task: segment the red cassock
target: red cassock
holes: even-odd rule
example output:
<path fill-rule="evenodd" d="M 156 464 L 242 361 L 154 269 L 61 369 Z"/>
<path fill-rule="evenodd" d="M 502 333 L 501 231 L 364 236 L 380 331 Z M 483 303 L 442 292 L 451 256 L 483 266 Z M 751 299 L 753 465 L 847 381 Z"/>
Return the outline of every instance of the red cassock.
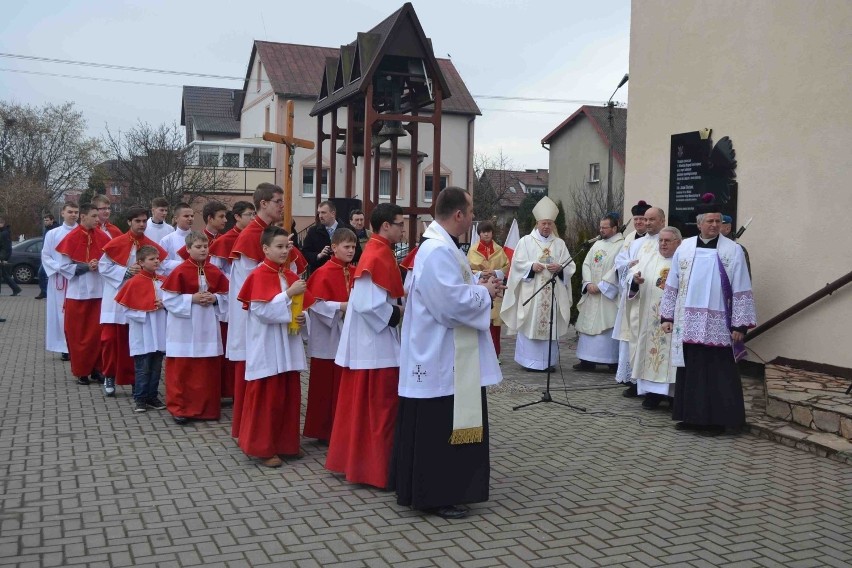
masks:
<path fill-rule="evenodd" d="M 388 471 L 391 457 L 398 404 L 398 389 L 399 367 L 374 369 L 343 369 L 332 434 L 327 457 L 326 466 L 329 470 L 343 472 L 347 480 L 353 483 L 363 483 L 382 488 L 388 487 Z M 401 275 L 388 240 L 374 234 L 365 247 L 355 272 L 354 280 L 365 273 L 369 274 L 373 284 L 387 291 L 391 298 L 401 298 L 404 292 Z"/>
<path fill-rule="evenodd" d="M 103 365 L 103 374 L 108 377 L 114 377 L 116 385 L 133 385 L 135 381 L 135 368 L 133 360 L 129 353 L 129 326 L 125 324 L 101 324 L 101 334 Z M 145 236 L 137 237 L 129 231 L 109 241 L 103 250 L 112 260 L 128 258 L 133 247 L 137 250 L 143 246 L 152 246 L 158 250 L 159 256 L 161 262 L 167 258 L 167 253 L 160 245 Z M 129 284 L 129 279 L 122 289 Z"/>
<path fill-rule="evenodd" d="M 222 234 L 212 241 L 209 246 L 209 255 L 224 259 L 229 263 L 232 250 L 241 231 L 242 230 L 235 226 L 232 229 Z M 235 366 L 234 362 L 227 359 L 224 355 L 221 358 L 221 394 L 222 398 L 234 398 L 235 378 Z M 223 348 L 227 345 L 228 322 L 220 322 Z"/>
<path fill-rule="evenodd" d="M 300 373 L 297 369 L 253 380 L 243 380 L 244 388 L 238 446 L 249 456 L 267 458 L 276 455 L 297 455 L 300 450 L 299 426 L 301 403 Z M 268 302 L 282 292 L 280 276 L 284 276 L 288 286 L 297 281 L 298 276 L 285 268 L 289 264 L 289 260 L 282 266 L 273 265 L 267 260 L 262 263 L 249 275 L 238 296 L 248 310 L 251 302 Z M 304 310 L 314 302 L 312 293 L 306 290 L 303 301 Z M 303 349 L 300 338 L 295 340 L 299 349 Z"/>
<path fill-rule="evenodd" d="M 311 356 L 308 398 L 303 436 L 326 441 L 330 440 L 339 391 L 342 368 L 334 363 L 333 359 L 325 359 Z M 308 288 L 316 299 L 335 302 L 348 302 L 351 287 L 350 266 L 334 256 L 311 275 L 307 282 Z"/>
<path fill-rule="evenodd" d="M 219 420 L 221 411 L 221 372 L 222 356 L 217 355 L 208 357 L 179 357 L 167 356 L 165 365 L 166 401 L 167 409 L 173 416 L 196 419 Z M 193 294 L 199 292 L 199 276 L 201 269 L 198 263 L 192 260 L 186 260 L 173 270 L 162 286 L 162 290 L 179 294 Z M 229 282 L 223 272 L 208 262 L 204 262 L 203 271 L 207 284 L 207 291 L 214 294 L 227 294 Z"/>
<path fill-rule="evenodd" d="M 64 320 L 65 332 L 71 360 L 71 370 L 74 377 L 84 377 L 102 369 L 100 316 L 101 298 L 81 299 L 66 298 L 64 308 Z M 93 260 L 98 260 L 103 253 L 103 247 L 111 240 L 104 232 L 96 228 L 89 230 L 78 224 L 56 247 L 57 252 L 68 257 L 76 263 L 88 263 Z"/>

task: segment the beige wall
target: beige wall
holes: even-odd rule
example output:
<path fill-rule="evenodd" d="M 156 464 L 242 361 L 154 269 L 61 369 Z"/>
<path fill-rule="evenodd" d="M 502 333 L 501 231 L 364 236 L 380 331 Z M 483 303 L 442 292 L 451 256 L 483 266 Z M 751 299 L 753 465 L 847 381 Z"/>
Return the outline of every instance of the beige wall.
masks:
<path fill-rule="evenodd" d="M 607 189 L 608 155 L 609 150 L 588 118 L 583 116 L 577 118 L 570 127 L 565 128 L 550 144 L 549 167 L 549 195 L 555 200 L 561 201 L 568 215 L 571 216 L 571 194 L 578 189 L 605 193 Z M 617 192 L 624 182 L 624 170 L 614 157 L 613 162 L 613 193 Z M 592 163 L 600 163 L 600 181 L 596 183 L 587 183 L 589 176 L 589 168 Z"/>
<path fill-rule="evenodd" d="M 712 2 L 673 2 L 665 0 L 634 0 L 632 4 L 626 186 L 626 204 L 643 198 L 654 204 L 668 204 L 670 135 L 712 127 L 714 140 L 730 135 L 738 157 L 739 219 L 754 217 L 754 222 L 740 241 L 750 252 L 759 321 L 764 321 L 852 270 L 852 239 L 849 228 L 852 205 L 849 150 L 852 145 L 852 73 L 848 72 L 852 55 L 852 3 L 847 0 L 719 0 Z M 852 353 L 848 322 L 852 321 L 852 288 L 851 284 L 748 344 L 766 361 L 779 355 L 852 368 Z"/>

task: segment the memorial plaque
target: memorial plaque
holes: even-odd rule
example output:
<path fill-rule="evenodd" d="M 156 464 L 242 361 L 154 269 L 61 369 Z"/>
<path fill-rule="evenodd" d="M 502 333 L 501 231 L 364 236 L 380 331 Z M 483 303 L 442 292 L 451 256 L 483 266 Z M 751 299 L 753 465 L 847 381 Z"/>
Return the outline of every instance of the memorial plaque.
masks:
<path fill-rule="evenodd" d="M 696 235 L 698 231 L 696 224 L 696 208 L 702 195 L 709 192 L 716 196 L 715 202 L 720 204 L 725 214 L 733 217 L 732 226 L 736 231 L 736 217 L 737 183 L 734 178 L 736 165 L 733 148 L 729 138 L 724 136 L 714 148 L 709 135 L 703 140 L 699 131 L 671 135 L 670 166 L 670 180 L 668 214 L 669 224 L 679 228 L 685 238 Z"/>

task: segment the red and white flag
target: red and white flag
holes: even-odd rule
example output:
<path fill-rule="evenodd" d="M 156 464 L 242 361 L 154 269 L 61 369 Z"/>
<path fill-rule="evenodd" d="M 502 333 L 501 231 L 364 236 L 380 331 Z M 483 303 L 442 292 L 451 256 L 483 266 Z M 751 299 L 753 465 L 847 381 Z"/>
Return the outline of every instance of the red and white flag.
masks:
<path fill-rule="evenodd" d="M 520 239 L 518 224 L 517 219 L 513 219 L 512 224 L 508 233 L 503 248 L 511 263 L 514 251 Z"/>

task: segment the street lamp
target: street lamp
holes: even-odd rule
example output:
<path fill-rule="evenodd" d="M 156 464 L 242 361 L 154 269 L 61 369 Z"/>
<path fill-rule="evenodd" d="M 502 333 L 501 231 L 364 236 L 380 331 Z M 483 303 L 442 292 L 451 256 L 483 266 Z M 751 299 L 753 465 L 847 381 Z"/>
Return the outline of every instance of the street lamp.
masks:
<path fill-rule="evenodd" d="M 612 100 L 615 94 L 622 86 L 628 82 L 629 76 L 626 72 L 607 102 L 608 114 L 609 136 L 607 183 L 606 205 L 607 209 L 607 213 L 612 212 L 614 207 L 613 200 L 612 180 L 613 160 L 613 148 L 614 122 L 613 109 L 615 104 Z"/>

